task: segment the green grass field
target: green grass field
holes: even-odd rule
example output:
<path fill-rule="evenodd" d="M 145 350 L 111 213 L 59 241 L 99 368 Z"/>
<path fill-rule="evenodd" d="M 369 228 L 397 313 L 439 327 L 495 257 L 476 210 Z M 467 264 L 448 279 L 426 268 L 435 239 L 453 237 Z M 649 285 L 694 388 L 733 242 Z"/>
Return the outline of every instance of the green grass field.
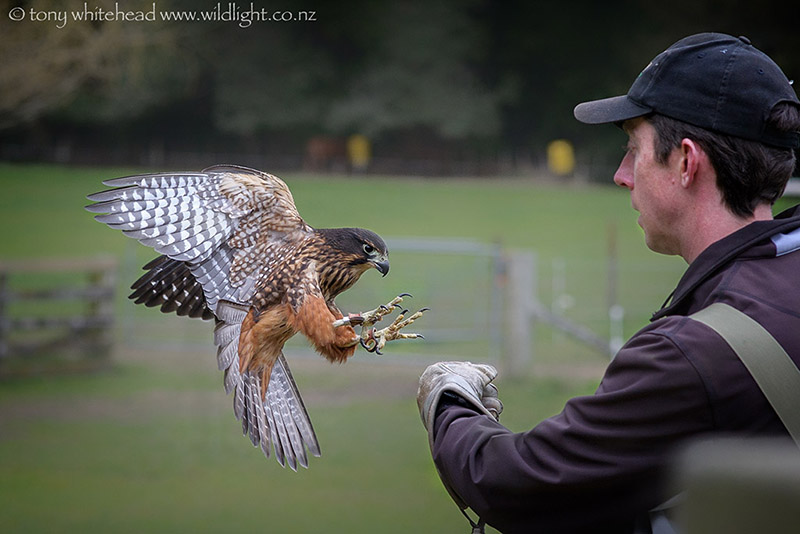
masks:
<path fill-rule="evenodd" d="M 293 369 L 320 439 L 324 455 L 298 474 L 282 469 L 248 444 L 232 414 L 230 398 L 225 397 L 207 334 L 199 342 L 171 344 L 163 349 L 121 342 L 116 346 L 112 365 L 95 373 L 25 377 L 0 381 L 0 532 L 180 532 L 261 531 L 284 532 L 466 532 L 467 526 L 436 478 L 413 397 L 422 367 L 360 357 L 344 366 L 332 366 L 317 358 L 294 361 Z M 528 180 L 433 180 L 368 177 L 359 178 L 286 175 L 301 213 L 312 226 L 365 226 L 385 236 L 448 236 L 503 243 L 507 247 L 535 249 L 546 266 L 553 258 L 566 258 L 579 274 L 570 291 L 577 295 L 597 293 L 596 281 L 580 276 L 581 262 L 605 258 L 609 223 L 617 227 L 620 266 L 655 260 L 643 244 L 626 192 L 617 188 L 538 185 Z M 0 164 L 0 222 L 6 230 L 0 237 L 0 259 L 92 256 L 106 254 L 122 258 L 131 251 L 129 240 L 95 221 L 83 209 L 86 194 L 102 189 L 101 180 L 136 172 L 131 169 L 90 169 Z M 558 378 L 498 379 L 498 384 L 506 409 L 502 420 L 511 430 L 520 431 L 559 411 L 568 397 L 593 392 L 600 374 L 567 373 Z M 676 259 L 661 259 L 671 267 L 654 281 L 625 275 L 620 283 L 623 297 L 646 307 L 660 305 L 649 294 L 666 295 L 675 281 Z M 408 268 L 396 267 L 389 278 L 401 287 L 413 280 Z M 131 309 L 122 289 L 131 280 L 120 280 L 119 309 Z M 155 310 L 136 310 L 137 314 L 161 317 Z M 633 317 L 629 328 L 638 328 L 645 319 Z M 568 344 L 558 356 L 570 361 Z M 134 337 L 148 338 L 149 332 L 133 332 Z"/>
<path fill-rule="evenodd" d="M 509 247 L 535 248 L 544 256 L 601 256 L 605 254 L 607 223 L 617 223 L 621 255 L 635 259 L 651 255 L 638 239 L 639 231 L 626 193 L 617 187 L 565 187 L 554 185 L 535 185 L 523 179 L 493 179 L 435 180 L 410 178 L 283 175 L 292 190 L 299 211 L 313 227 L 356 226 L 371 228 L 383 236 L 443 236 L 475 239 L 486 242 L 500 242 Z M 0 206 L 4 222 L 13 222 L 18 230 L 1 238 L 3 257 L 82 255 L 105 252 L 122 254 L 124 244 L 119 235 L 96 223 L 82 208 L 87 194 L 103 189 L 101 180 L 134 173 L 141 169 L 66 168 L 49 166 L 0 164 L 0 178 L 3 188 Z"/>

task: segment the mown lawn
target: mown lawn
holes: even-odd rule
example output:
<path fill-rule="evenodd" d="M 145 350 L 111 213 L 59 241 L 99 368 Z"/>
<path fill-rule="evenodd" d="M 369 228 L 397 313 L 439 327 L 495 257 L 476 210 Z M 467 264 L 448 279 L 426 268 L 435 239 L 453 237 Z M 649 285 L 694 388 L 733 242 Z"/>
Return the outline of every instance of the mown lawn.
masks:
<path fill-rule="evenodd" d="M 302 361 L 294 368 L 322 445 L 323 457 L 312 459 L 310 469 L 294 473 L 263 457 L 240 432 L 211 360 L 191 362 L 204 355 L 170 353 L 171 362 L 148 362 L 152 356 L 121 352 L 113 369 L 92 375 L 31 378 L 0 384 L 0 498 L 4 504 L 0 530 L 7 532 L 206 532 L 233 531 L 316 532 L 462 532 L 465 524 L 437 480 L 413 399 L 419 368 L 357 363 L 335 368 L 323 362 Z M 507 408 L 506 424 L 518 430 L 558 411 L 566 396 L 590 392 L 594 384 L 541 380 L 501 385 Z"/>

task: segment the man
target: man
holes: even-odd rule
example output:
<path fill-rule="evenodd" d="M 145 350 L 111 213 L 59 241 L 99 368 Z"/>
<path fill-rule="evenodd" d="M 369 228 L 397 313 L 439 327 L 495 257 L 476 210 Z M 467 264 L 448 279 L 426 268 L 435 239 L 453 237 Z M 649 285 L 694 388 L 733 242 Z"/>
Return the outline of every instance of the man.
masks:
<path fill-rule="evenodd" d="M 773 219 L 770 208 L 782 192 L 795 166 L 794 150 L 800 143 L 800 102 L 786 77 L 772 60 L 752 46 L 747 39 L 720 34 L 697 34 L 677 42 L 646 66 L 626 95 L 577 105 L 574 116 L 583 123 L 616 123 L 629 135 L 627 150 L 613 181 L 628 189 L 648 246 L 656 252 L 681 255 L 689 265 L 668 303 L 618 351 L 595 394 L 570 400 L 561 413 L 522 433 L 514 434 L 495 421 L 502 408 L 491 383 L 497 372 L 489 366 L 452 362 L 430 366 L 421 378 L 418 402 L 429 435 L 434 461 L 446 486 L 455 499 L 472 508 L 486 522 L 504 532 L 631 532 L 649 522 L 647 512 L 669 497 L 662 483 L 672 455 L 686 441 L 709 435 L 787 436 L 787 430 L 733 350 L 709 327 L 685 317 L 715 302 L 724 302 L 754 318 L 774 336 L 796 364 L 800 364 L 800 210 L 797 206 Z"/>

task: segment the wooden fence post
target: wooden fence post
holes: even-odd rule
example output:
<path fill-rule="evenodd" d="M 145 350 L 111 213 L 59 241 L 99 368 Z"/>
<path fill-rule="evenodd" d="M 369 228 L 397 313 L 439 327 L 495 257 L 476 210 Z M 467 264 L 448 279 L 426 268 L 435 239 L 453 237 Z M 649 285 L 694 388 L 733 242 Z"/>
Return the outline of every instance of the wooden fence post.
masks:
<path fill-rule="evenodd" d="M 113 290 L 116 282 L 116 261 L 98 261 L 94 270 L 88 271 L 89 286 L 97 289 L 97 295 L 89 301 L 87 308 L 87 326 L 85 334 L 95 358 L 106 358 L 110 353 L 113 342 L 112 330 L 114 310 Z"/>
<path fill-rule="evenodd" d="M 509 256 L 508 274 L 509 278 L 508 291 L 508 325 L 510 329 L 508 333 L 507 368 L 503 370 L 511 376 L 522 376 L 530 374 L 533 360 L 533 328 L 531 312 L 531 303 L 537 301 L 536 288 L 536 262 L 534 253 L 527 251 L 512 251 Z"/>
<path fill-rule="evenodd" d="M 674 474 L 676 491 L 683 491 L 682 499 L 673 514 L 680 532 L 691 534 L 734 534 L 760 532 L 772 534 L 795 534 L 800 523 L 800 456 L 794 443 L 787 439 L 773 438 L 719 438 L 715 440 L 692 444 L 679 456 Z"/>
<path fill-rule="evenodd" d="M 0 266 L 0 359 L 6 357 L 9 351 L 7 337 L 9 329 L 9 321 L 6 315 L 7 311 L 8 289 L 8 276 L 7 271 Z"/>

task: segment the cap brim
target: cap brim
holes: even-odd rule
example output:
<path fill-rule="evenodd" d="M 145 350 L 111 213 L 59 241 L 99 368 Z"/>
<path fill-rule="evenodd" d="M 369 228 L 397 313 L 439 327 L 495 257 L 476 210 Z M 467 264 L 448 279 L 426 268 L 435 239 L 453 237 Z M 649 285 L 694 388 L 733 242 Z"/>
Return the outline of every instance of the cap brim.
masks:
<path fill-rule="evenodd" d="M 651 108 L 637 104 L 626 95 L 587 102 L 579 104 L 574 108 L 574 116 L 579 121 L 588 124 L 594 124 L 617 123 L 630 119 L 648 114 L 653 111 Z"/>

